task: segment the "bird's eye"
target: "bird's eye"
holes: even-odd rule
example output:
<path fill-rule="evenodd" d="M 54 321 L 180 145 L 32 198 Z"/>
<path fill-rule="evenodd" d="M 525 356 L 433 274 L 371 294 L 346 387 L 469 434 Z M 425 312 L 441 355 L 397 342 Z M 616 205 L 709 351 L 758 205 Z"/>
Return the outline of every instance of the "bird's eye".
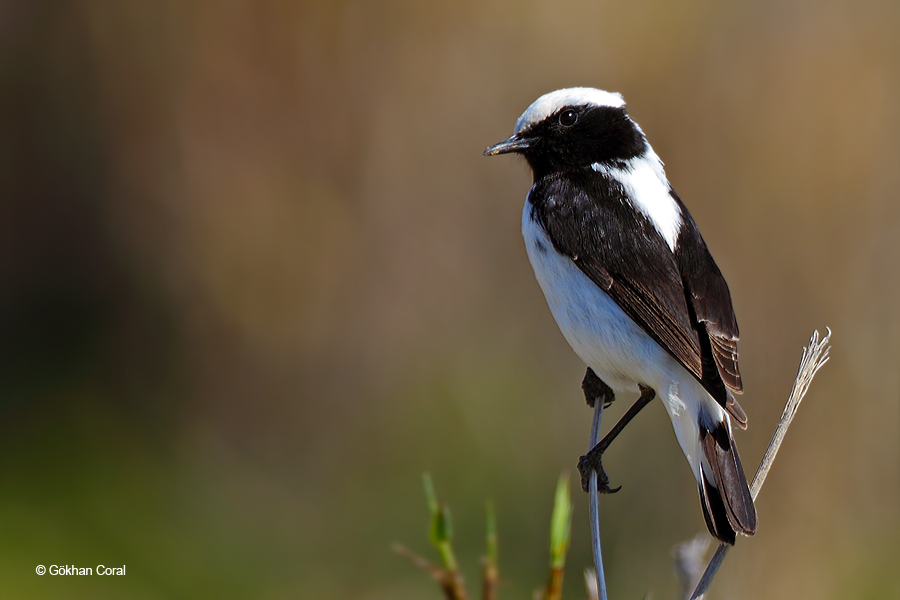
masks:
<path fill-rule="evenodd" d="M 577 121 L 578 115 L 573 109 L 566 109 L 560 113 L 559 118 L 559 122 L 561 126 L 567 127 L 571 127 Z"/>

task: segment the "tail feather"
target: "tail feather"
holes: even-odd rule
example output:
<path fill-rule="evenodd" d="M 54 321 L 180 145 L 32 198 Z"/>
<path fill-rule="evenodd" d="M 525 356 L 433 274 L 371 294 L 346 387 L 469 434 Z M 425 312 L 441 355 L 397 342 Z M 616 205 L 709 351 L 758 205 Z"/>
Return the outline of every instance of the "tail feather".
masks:
<path fill-rule="evenodd" d="M 723 542 L 731 545 L 735 544 L 736 533 L 730 524 L 725 506 L 717 488 L 709 482 L 705 474 L 701 470 L 701 480 L 698 484 L 705 521 L 711 535 Z"/>
<path fill-rule="evenodd" d="M 719 540 L 729 544 L 734 544 L 736 532 L 753 536 L 757 527 L 757 515 L 735 443 L 732 438 L 726 421 L 721 421 L 710 430 L 700 421 L 700 444 L 705 460 L 701 460 L 699 488 L 704 515 L 710 533 Z"/>

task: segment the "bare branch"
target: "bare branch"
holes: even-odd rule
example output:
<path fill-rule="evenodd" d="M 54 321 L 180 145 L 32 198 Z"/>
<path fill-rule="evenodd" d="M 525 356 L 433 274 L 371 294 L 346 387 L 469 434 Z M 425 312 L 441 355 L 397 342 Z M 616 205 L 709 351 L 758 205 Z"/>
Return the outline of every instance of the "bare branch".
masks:
<path fill-rule="evenodd" d="M 589 494 L 591 537 L 597 585 L 597 596 L 599 600 L 607 600 L 607 592 L 603 566 L 599 525 L 599 507 L 598 474 L 595 469 L 590 473 Z M 594 411 L 591 432 L 591 437 L 589 449 L 599 444 L 603 407 L 606 400 L 605 395 L 594 400 Z"/>
<path fill-rule="evenodd" d="M 831 332 L 827 327 L 827 335 L 820 341 L 817 329 L 811 336 L 808 347 L 804 347 L 797 375 L 794 381 L 790 395 L 776 429 L 750 486 L 751 495 L 755 501 L 787 431 L 816 373 L 828 361 L 829 347 Z M 691 596 L 691 600 L 699 600 L 704 596 L 730 548 L 727 544 L 721 543 L 710 561 L 702 578 Z"/>

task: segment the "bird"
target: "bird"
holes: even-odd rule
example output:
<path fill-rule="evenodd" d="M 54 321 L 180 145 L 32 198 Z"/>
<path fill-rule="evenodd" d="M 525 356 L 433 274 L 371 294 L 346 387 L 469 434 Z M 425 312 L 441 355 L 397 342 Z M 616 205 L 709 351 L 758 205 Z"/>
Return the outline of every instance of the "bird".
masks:
<path fill-rule="evenodd" d="M 527 195 L 522 214 L 522 232 L 530 263 L 561 333 L 587 367 L 583 386 L 589 405 L 602 396 L 608 404 L 617 392 L 638 391 L 641 397 L 613 429 L 578 464 L 586 492 L 591 469 L 597 470 L 599 491 L 611 493 L 601 460 L 602 453 L 629 420 L 658 394 L 672 422 L 676 438 L 697 481 L 704 519 L 711 536 L 733 546 L 737 534 L 754 535 L 758 517 L 733 436 L 732 424 L 746 430 L 747 417 L 733 395 L 743 392 L 737 349 L 739 331 L 728 286 L 689 212 L 670 184 L 661 161 L 636 122 L 630 118 L 622 95 L 592 88 L 580 87 L 557 90 L 539 97 L 517 119 L 512 137 L 486 148 L 485 156 L 513 153 L 525 158 L 533 173 L 533 184 Z"/>

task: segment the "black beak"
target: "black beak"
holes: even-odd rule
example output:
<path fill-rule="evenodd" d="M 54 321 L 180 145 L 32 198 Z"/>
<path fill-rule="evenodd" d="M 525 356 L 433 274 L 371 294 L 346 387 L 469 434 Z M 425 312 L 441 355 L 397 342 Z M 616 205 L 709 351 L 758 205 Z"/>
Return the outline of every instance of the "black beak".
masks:
<path fill-rule="evenodd" d="M 517 135 L 513 135 L 508 139 L 488 147 L 483 153 L 484 156 L 493 156 L 501 154 L 510 153 L 521 152 L 531 147 L 533 140 L 529 138 L 520 137 Z"/>

